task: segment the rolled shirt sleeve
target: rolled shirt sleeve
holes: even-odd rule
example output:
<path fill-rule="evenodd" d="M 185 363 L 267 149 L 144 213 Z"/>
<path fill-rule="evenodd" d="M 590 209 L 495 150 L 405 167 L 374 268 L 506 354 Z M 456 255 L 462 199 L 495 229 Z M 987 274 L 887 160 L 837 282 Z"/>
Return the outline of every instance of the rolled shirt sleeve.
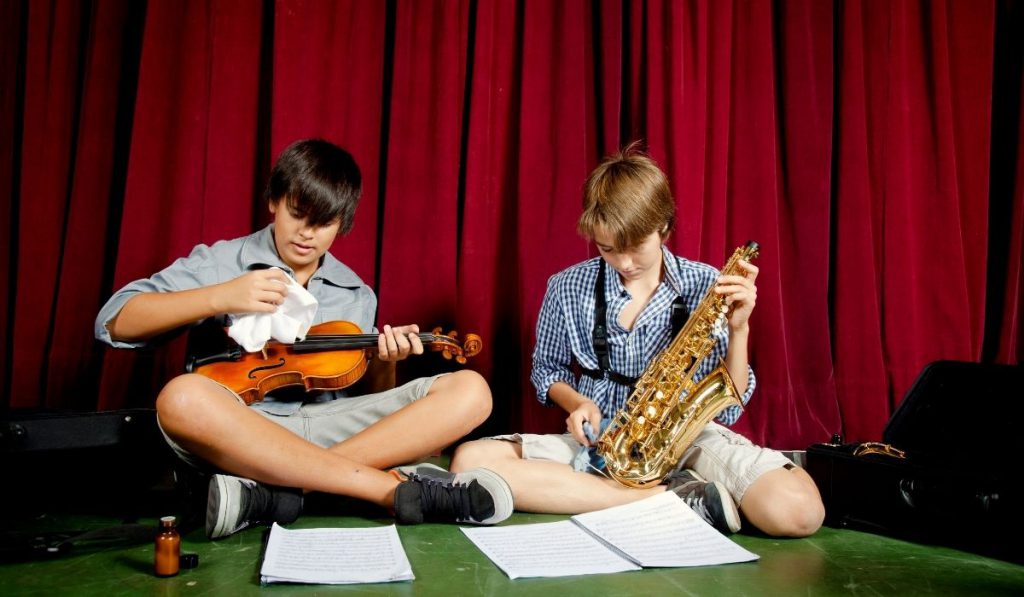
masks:
<path fill-rule="evenodd" d="M 549 280 L 538 319 L 531 377 L 531 380 L 537 391 L 537 398 L 544 405 L 553 405 L 547 392 L 554 383 L 563 382 L 575 388 L 576 381 L 571 369 L 573 355 L 568 331 L 569 327 L 563 320 L 559 288 L 555 276 Z"/>
<path fill-rule="evenodd" d="M 128 342 L 112 339 L 108 325 L 119 313 L 127 302 L 139 294 L 154 292 L 172 292 L 192 289 L 216 283 L 216 267 L 210 246 L 200 244 L 195 247 L 189 256 L 178 259 L 167 267 L 148 278 L 133 281 L 116 292 L 100 310 L 95 321 L 94 330 L 96 339 L 118 348 L 140 348 L 149 346 L 151 342 L 146 341 Z"/>

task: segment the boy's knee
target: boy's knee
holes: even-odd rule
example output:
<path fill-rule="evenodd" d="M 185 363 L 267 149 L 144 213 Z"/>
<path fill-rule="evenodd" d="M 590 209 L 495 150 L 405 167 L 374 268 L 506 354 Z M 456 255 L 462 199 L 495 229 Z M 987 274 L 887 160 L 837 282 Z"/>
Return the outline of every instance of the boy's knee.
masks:
<path fill-rule="evenodd" d="M 812 480 L 800 469 L 785 470 L 781 469 L 763 475 L 748 489 L 740 505 L 744 514 L 753 525 L 769 535 L 784 537 L 805 537 L 813 534 L 820 528 L 825 516 L 824 508 L 818 491 Z"/>
<path fill-rule="evenodd" d="M 466 442 L 458 446 L 453 455 L 450 465 L 451 472 L 460 472 L 486 465 L 488 462 L 493 462 L 496 440 L 484 439 Z"/>
<path fill-rule="evenodd" d="M 822 525 L 825 514 L 824 507 L 819 496 L 815 493 L 806 490 L 789 494 L 784 501 L 780 502 L 779 507 L 775 509 L 770 534 L 788 537 L 806 537 L 814 534 Z"/>
<path fill-rule="evenodd" d="M 479 419 L 478 423 L 483 421 L 490 415 L 492 408 L 492 396 L 486 380 L 477 372 L 470 370 L 462 370 L 451 374 L 453 391 L 459 398 L 460 402 L 466 406 L 470 411 L 476 414 Z"/>
<path fill-rule="evenodd" d="M 791 520 L 790 536 L 799 537 L 804 537 L 812 535 L 822 526 L 825 515 L 825 509 L 819 495 L 808 491 L 803 493 L 793 504 L 793 512 Z"/>
<path fill-rule="evenodd" d="M 156 411 L 163 427 L 174 426 L 176 422 L 180 421 L 201 411 L 206 400 L 202 393 L 205 386 L 210 383 L 210 379 L 194 374 L 185 374 L 174 378 L 163 387 L 156 400 Z"/>

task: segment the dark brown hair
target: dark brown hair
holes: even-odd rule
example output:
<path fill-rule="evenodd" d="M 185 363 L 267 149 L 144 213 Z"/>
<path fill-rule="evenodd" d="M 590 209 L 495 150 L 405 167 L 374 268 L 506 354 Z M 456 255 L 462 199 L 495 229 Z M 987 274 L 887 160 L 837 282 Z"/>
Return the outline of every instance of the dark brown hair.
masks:
<path fill-rule="evenodd" d="M 318 139 L 299 140 L 288 146 L 279 156 L 272 170 L 265 193 L 265 199 L 272 204 L 286 198 L 288 208 L 299 218 L 304 218 L 311 226 L 324 226 L 340 220 L 340 231 L 343 235 L 351 229 L 355 212 L 361 192 L 361 172 L 353 157 L 345 150 L 330 142 Z"/>

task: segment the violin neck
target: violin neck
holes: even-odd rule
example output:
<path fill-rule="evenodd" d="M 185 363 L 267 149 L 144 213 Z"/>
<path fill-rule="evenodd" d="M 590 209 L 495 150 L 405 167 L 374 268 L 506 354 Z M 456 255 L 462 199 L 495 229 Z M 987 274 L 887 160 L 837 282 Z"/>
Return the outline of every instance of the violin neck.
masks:
<path fill-rule="evenodd" d="M 314 352 L 338 350 L 350 350 L 377 347 L 379 335 L 375 334 L 343 334 L 339 335 L 312 335 L 303 340 L 292 345 L 292 350 L 297 353 Z M 416 335 L 425 344 L 436 342 L 438 337 L 428 333 L 420 333 Z"/>

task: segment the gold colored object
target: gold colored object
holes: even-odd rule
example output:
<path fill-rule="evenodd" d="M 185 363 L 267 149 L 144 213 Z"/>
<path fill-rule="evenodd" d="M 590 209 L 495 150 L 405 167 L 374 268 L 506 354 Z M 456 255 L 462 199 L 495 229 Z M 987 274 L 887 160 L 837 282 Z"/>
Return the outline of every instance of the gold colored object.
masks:
<path fill-rule="evenodd" d="M 906 459 L 905 452 L 888 444 L 880 442 L 866 442 L 857 446 L 853 453 L 855 457 L 872 454 L 884 455 L 901 459 Z"/>
<path fill-rule="evenodd" d="M 597 451 L 604 458 L 609 475 L 621 484 L 637 488 L 656 485 L 674 469 L 682 455 L 709 421 L 726 407 L 733 405 L 743 408 L 737 390 L 723 362 L 697 384 L 692 377 L 712 351 L 716 341 L 713 334 L 724 326 L 729 308 L 723 296 L 716 294 L 713 285 L 671 343 L 657 355 L 639 379 L 633 392 L 599 439 Z M 759 248 L 756 242 L 750 241 L 744 246 L 737 248 L 721 271 L 722 275 L 745 275 L 739 264 L 740 260 L 750 261 L 758 256 Z"/>

